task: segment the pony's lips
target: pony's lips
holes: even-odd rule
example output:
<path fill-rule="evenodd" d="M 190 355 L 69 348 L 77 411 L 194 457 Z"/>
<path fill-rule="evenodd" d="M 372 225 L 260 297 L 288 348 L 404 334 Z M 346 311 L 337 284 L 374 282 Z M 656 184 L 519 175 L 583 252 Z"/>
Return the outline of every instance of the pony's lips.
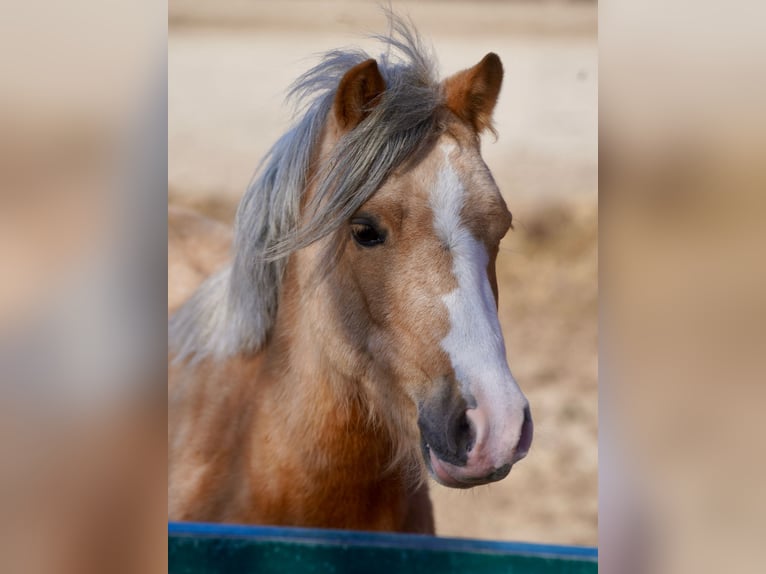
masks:
<path fill-rule="evenodd" d="M 440 484 L 448 487 L 465 489 L 494 482 L 506 477 L 510 471 L 511 465 L 507 465 L 485 476 L 477 477 L 465 476 L 465 468 L 456 466 L 441 460 L 427 444 L 425 446 L 428 453 L 428 465 L 432 475 Z"/>
<path fill-rule="evenodd" d="M 439 459 L 429 447 L 429 466 L 433 476 L 442 485 L 454 488 L 467 488 L 473 485 L 471 485 L 462 483 L 451 476 L 440 459 Z"/>

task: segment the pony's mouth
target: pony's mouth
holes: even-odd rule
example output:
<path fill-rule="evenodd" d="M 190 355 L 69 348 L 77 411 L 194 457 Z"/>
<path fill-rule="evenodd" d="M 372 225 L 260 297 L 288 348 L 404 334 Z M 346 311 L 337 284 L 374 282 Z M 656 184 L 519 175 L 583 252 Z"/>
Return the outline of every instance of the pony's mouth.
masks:
<path fill-rule="evenodd" d="M 423 449 L 425 462 L 431 476 L 439 483 L 447 487 L 465 489 L 487 484 L 493 482 L 498 481 L 506 477 L 510 472 L 512 465 L 508 464 L 485 475 L 481 476 L 471 476 L 465 467 L 459 467 L 440 459 L 427 443 L 423 441 Z"/>

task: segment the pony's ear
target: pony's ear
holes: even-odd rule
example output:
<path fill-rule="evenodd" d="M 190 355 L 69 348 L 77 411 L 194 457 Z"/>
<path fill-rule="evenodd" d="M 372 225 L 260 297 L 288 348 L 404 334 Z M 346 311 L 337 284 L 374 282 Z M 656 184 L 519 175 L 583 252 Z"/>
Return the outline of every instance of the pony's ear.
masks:
<path fill-rule="evenodd" d="M 335 118 L 340 128 L 346 131 L 351 130 L 367 117 L 377 103 L 377 99 L 385 90 L 386 86 L 375 59 L 368 59 L 352 68 L 344 75 L 339 84 L 333 105 Z"/>
<path fill-rule="evenodd" d="M 447 107 L 459 117 L 471 125 L 478 134 L 487 129 L 492 130 L 492 115 L 501 87 L 503 76 L 503 68 L 500 58 L 494 53 L 489 53 L 476 65 L 471 68 L 458 72 L 444 81 L 445 94 Z"/>

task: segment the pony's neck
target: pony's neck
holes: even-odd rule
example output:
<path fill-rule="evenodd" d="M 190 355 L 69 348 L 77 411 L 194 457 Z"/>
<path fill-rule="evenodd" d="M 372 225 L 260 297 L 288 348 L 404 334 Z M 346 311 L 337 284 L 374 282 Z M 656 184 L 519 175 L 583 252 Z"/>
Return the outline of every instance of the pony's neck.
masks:
<path fill-rule="evenodd" d="M 250 476 L 254 515 L 261 522 L 284 523 L 285 516 L 299 524 L 377 530 L 402 530 L 407 522 L 416 485 L 409 481 L 403 467 L 392 466 L 391 462 L 396 453 L 396 444 L 388 427 L 375 418 L 361 384 L 327 355 L 325 342 L 315 339 L 322 334 L 317 329 L 317 309 L 322 305 L 305 305 L 289 265 L 284 284 L 284 293 L 271 336 L 260 354 L 259 380 L 252 383 L 263 389 L 252 420 L 251 460 L 263 461 Z M 274 472 L 291 477 L 278 487 L 262 466 L 267 464 Z M 290 500 L 290 514 L 284 514 L 281 500 Z M 332 328 L 330 319 L 326 318 L 325 327 Z"/>
<path fill-rule="evenodd" d="M 306 269 L 305 261 L 291 260 L 286 269 L 278 312 L 271 336 L 263 350 L 264 365 L 269 377 L 279 381 L 279 385 L 296 403 L 295 412 L 312 413 L 296 423 L 302 433 L 307 433 L 302 437 L 309 451 L 324 450 L 343 456 L 360 458 L 357 468 L 369 474 L 369 479 L 398 472 L 390 466 L 397 453 L 397 438 L 376 407 L 374 398 L 368 392 L 370 385 L 363 382 L 366 360 L 344 335 L 335 315 L 326 305 L 316 303 L 318 298 L 325 302 L 329 294 L 302 281 L 297 268 Z M 354 444 L 348 444 L 348 436 L 355 436 Z"/>

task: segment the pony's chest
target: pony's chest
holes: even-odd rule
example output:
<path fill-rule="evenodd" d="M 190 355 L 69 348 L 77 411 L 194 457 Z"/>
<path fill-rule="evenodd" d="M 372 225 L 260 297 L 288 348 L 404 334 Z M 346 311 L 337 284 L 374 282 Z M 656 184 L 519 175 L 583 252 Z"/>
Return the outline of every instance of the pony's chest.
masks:
<path fill-rule="evenodd" d="M 356 481 L 353 476 L 307 476 L 300 477 L 282 477 L 286 484 L 281 488 L 254 489 L 252 522 L 284 525 L 365 530 L 401 530 L 408 513 L 407 494 L 402 485 L 390 480 L 366 481 Z"/>
<path fill-rule="evenodd" d="M 253 521 L 274 524 L 373 530 L 399 530 L 408 512 L 408 494 L 404 481 L 397 471 L 386 470 L 391 455 L 390 448 L 386 441 L 344 421 L 339 424 L 331 422 L 306 431 L 299 439 L 286 433 L 284 437 L 273 428 L 263 441 L 252 445 L 251 486 Z"/>

